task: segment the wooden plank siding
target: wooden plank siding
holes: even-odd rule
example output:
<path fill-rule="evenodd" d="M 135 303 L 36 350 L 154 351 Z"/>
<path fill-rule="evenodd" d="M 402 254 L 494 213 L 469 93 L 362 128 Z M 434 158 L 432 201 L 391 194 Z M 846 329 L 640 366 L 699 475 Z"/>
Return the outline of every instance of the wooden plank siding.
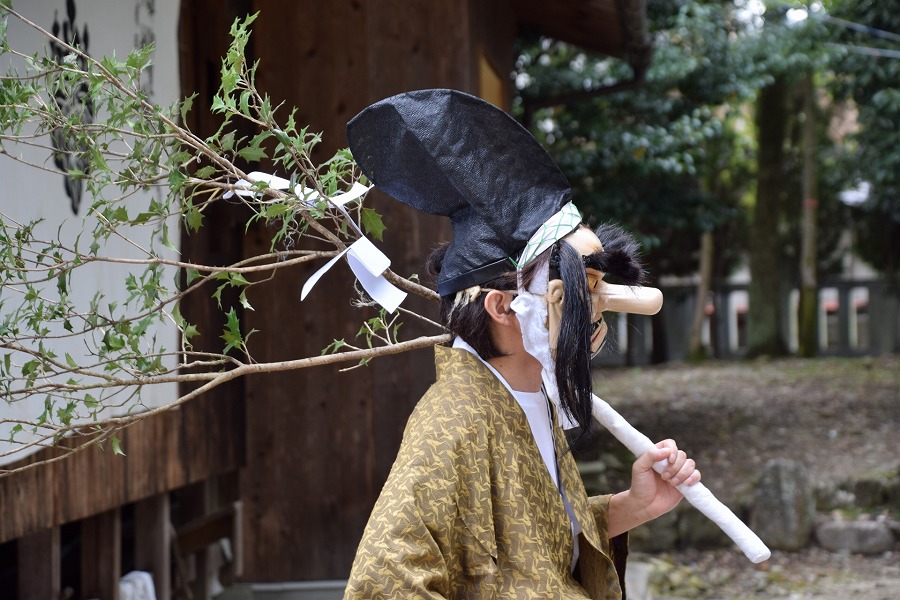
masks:
<path fill-rule="evenodd" d="M 0 512 L 0 543 L 57 525 L 85 518 L 237 468 L 242 461 L 243 447 L 241 438 L 243 409 L 234 402 L 216 403 L 212 397 L 197 399 L 178 410 L 156 416 L 137 423 L 122 433 L 122 447 L 127 456 L 115 456 L 107 445 L 106 449 L 91 448 L 55 463 L 44 465 L 0 479 L 0 506 L 13 508 Z M 40 451 L 26 461 L 34 461 L 55 455 L 59 450 Z"/>
<path fill-rule="evenodd" d="M 333 367 L 253 378 L 247 382 L 247 464 L 241 475 L 245 545 L 244 581 L 264 581 L 346 578 L 364 525 L 393 461 L 408 414 L 434 377 L 432 352 L 425 351 L 377 360 L 372 366 L 341 374 Z M 488 47 L 501 73 L 510 73 L 514 18 L 490 22 L 506 3 L 462 2 L 455 0 L 342 0 L 326 3 L 303 0 L 266 0 L 253 5 L 262 12 L 254 25 L 255 55 L 262 63 L 256 81 L 275 101 L 298 107 L 298 121 L 323 134 L 319 161 L 346 145 L 345 122 L 369 103 L 402 91 L 431 87 L 451 87 L 478 94 L 478 53 Z M 260 330 L 253 341 L 258 360 L 275 360 L 317 353 L 335 338 L 352 340 L 367 314 L 351 309 L 352 276 L 344 264 L 336 266 L 301 305 L 298 290 L 321 263 L 283 273 L 254 291 L 254 312 L 245 315 L 246 325 Z M 384 242 L 374 241 L 392 259 L 392 269 L 401 274 L 421 273 L 425 256 L 439 240 L 450 238 L 447 220 L 425 216 L 373 191 L 369 201 L 383 215 L 387 229 Z M 268 249 L 269 234 L 261 228 L 253 228 L 244 239 L 245 256 Z M 411 297 L 404 305 L 435 318 L 437 306 Z M 406 319 L 402 335 L 407 338 L 435 331 Z M 502 43 L 488 37 L 499 33 L 507 38 Z M 504 47 L 509 55 L 500 57 L 497 47 Z"/>

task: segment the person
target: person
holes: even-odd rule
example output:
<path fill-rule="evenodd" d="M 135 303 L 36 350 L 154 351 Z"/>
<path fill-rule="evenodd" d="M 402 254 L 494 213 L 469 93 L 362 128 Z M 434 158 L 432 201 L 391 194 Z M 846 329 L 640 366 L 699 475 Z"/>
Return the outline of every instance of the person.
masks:
<path fill-rule="evenodd" d="M 417 405 L 409 419 L 398 455 L 365 529 L 349 577 L 344 598 L 623 598 L 627 531 L 674 508 L 682 497 L 675 486 L 699 482 L 700 472 L 671 439 L 635 459 L 628 491 L 588 498 L 561 426 L 568 425 L 588 431 L 591 421 L 591 358 L 605 340 L 604 310 L 653 312 L 659 291 L 639 286 L 643 277 L 634 239 L 616 226 L 588 230 L 571 201 L 570 185 L 552 160 L 529 133 L 503 111 L 475 97 L 453 90 L 423 90 L 390 97 L 365 109 L 347 125 L 350 148 L 361 169 L 376 186 L 407 205 L 451 218 L 453 239 L 430 255 L 426 269 L 437 280 L 442 324 L 455 336 L 452 347 L 435 347 L 436 380 Z M 660 475 L 651 468 L 660 461 L 666 466 Z M 608 282 L 613 275 L 623 284 Z"/>

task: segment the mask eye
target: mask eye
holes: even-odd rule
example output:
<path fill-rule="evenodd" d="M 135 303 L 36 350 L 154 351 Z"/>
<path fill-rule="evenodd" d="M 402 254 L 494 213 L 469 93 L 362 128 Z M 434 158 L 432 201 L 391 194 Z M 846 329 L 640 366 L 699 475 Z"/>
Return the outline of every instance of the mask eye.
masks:
<path fill-rule="evenodd" d="M 596 290 L 599 284 L 603 277 L 603 274 L 599 272 L 589 268 L 586 272 L 588 289 L 592 292 Z"/>

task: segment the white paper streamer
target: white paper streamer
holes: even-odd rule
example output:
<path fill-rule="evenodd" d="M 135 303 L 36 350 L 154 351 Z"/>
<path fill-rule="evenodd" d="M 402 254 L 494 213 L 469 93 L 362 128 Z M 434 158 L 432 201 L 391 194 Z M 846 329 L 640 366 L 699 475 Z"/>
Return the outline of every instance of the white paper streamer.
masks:
<path fill-rule="evenodd" d="M 255 182 L 265 182 L 269 188 L 280 190 L 287 190 L 290 186 L 290 181 L 268 173 L 254 171 L 247 174 L 248 180 L 240 179 L 235 182 L 235 189 L 227 191 L 222 197 L 229 200 L 234 194 L 245 197 L 258 195 L 253 188 Z M 325 199 L 339 210 L 361 237 L 364 235 L 358 224 L 351 218 L 344 205 L 359 198 L 370 190 L 372 186 L 365 186 L 356 181 L 347 192 Z M 303 200 L 302 204 L 310 208 L 315 206 L 316 201 L 323 197 L 313 189 L 296 184 L 293 190 L 294 195 Z"/>
<path fill-rule="evenodd" d="M 393 313 L 408 294 L 392 284 L 383 277 L 383 273 L 389 268 L 390 264 L 388 257 L 366 238 L 358 238 L 354 243 L 317 270 L 304 284 L 301 291 L 302 302 L 324 274 L 334 266 L 342 256 L 346 254 L 349 265 L 354 274 L 368 294 L 389 313 Z"/>
<path fill-rule="evenodd" d="M 328 262 L 317 270 L 304 284 L 301 290 L 301 301 L 305 300 L 305 298 L 323 275 L 332 268 L 337 261 L 349 251 L 349 248 L 348 247 Z"/>
<path fill-rule="evenodd" d="M 692 505 L 714 522 L 728 535 L 752 562 L 759 563 L 768 559 L 771 553 L 759 537 L 726 506 L 721 502 L 701 483 L 697 483 L 692 486 L 681 484 L 676 487 Z M 607 403 L 593 394 L 593 416 L 635 455 L 639 456 L 656 447 L 651 440 L 633 427 Z M 667 464 L 665 460 L 654 465 L 654 470 L 661 473 Z"/>
<path fill-rule="evenodd" d="M 350 247 L 347 257 L 351 269 L 362 286 L 371 297 L 389 313 L 393 313 L 407 296 L 407 294 L 389 282 L 382 276 L 390 264 L 386 256 L 365 238 L 361 238 Z"/>
<path fill-rule="evenodd" d="M 360 236 L 355 242 L 316 271 L 304 284 L 301 291 L 302 302 L 325 273 L 329 271 L 340 258 L 346 254 L 351 270 L 372 299 L 390 313 L 394 312 L 408 295 L 386 280 L 382 275 L 390 266 L 390 259 L 363 235 L 362 231 L 343 206 L 359 198 L 372 188 L 355 182 L 347 192 L 327 199 L 333 206 L 339 210 Z M 285 190 L 290 187 L 290 182 L 283 178 L 267 173 L 255 171 L 247 174 L 249 181 L 240 178 L 235 184 L 235 189 L 224 194 L 224 198 L 229 198 L 236 194 L 242 196 L 254 196 L 257 192 L 252 189 L 254 182 L 264 182 L 272 189 Z M 298 198 L 302 198 L 304 204 L 311 206 L 321 197 L 316 191 L 296 184 L 293 191 Z"/>

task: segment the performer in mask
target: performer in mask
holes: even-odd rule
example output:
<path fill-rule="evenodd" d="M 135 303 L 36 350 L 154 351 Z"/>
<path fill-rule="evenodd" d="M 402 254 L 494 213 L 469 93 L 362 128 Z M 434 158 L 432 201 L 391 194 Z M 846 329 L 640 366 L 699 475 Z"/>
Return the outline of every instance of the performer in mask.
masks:
<path fill-rule="evenodd" d="M 589 430 L 591 421 L 591 358 L 606 338 L 602 310 L 651 314 L 662 304 L 659 290 L 638 287 L 644 277 L 632 238 L 616 227 L 586 228 L 571 200 L 571 186 L 537 141 L 505 112 L 475 97 L 452 90 L 424 90 L 394 96 L 368 107 L 347 124 L 350 147 L 361 169 L 378 188 L 412 207 L 451 218 L 454 239 L 431 254 L 426 268 L 436 278 L 442 322 L 455 337 L 452 348 L 435 348 L 437 379 L 410 416 L 398 456 L 370 518 L 354 562 L 344 598 L 622 598 L 628 530 L 673 509 L 682 498 L 675 485 L 700 481 L 700 471 L 670 439 L 636 459 L 628 491 L 588 499 L 560 423 Z M 650 469 L 658 460 L 669 463 L 661 476 Z M 613 285 L 604 280 L 611 274 L 627 285 Z"/>

